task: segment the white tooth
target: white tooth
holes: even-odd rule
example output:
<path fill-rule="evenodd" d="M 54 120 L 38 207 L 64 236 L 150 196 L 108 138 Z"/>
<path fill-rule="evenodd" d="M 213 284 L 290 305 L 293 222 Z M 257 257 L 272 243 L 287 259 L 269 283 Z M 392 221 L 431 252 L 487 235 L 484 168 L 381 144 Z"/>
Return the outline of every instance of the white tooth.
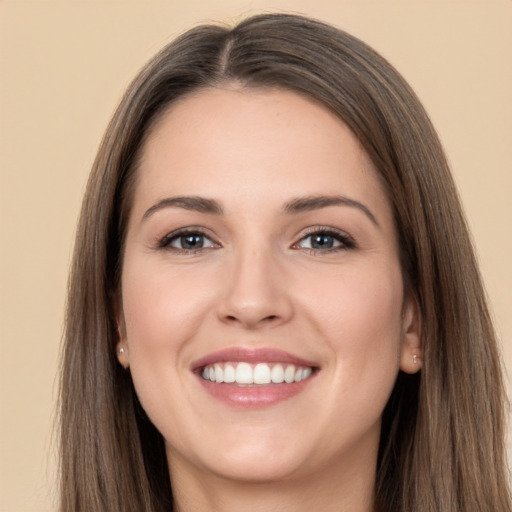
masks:
<path fill-rule="evenodd" d="M 215 364 L 214 367 L 215 376 L 215 380 L 217 383 L 221 383 L 224 382 L 224 373 L 222 368 L 219 364 Z"/>
<path fill-rule="evenodd" d="M 231 383 L 235 382 L 235 371 L 234 366 L 230 364 L 226 364 L 224 368 L 224 382 L 227 383 Z"/>
<path fill-rule="evenodd" d="M 302 375 L 302 379 L 305 379 L 309 377 L 312 373 L 312 369 L 310 367 L 306 367 L 308 368 L 303 369 Z"/>
<path fill-rule="evenodd" d="M 213 382 L 215 381 L 215 371 L 213 367 L 209 367 L 209 380 Z"/>
<path fill-rule="evenodd" d="M 207 367 L 204 367 L 202 373 L 202 378 L 206 380 L 209 380 L 209 372 Z"/>
<path fill-rule="evenodd" d="M 284 375 L 284 379 L 286 383 L 290 383 L 294 382 L 295 374 L 295 366 L 293 365 L 288 365 L 285 370 Z"/>
<path fill-rule="evenodd" d="M 274 383 L 282 383 L 284 380 L 284 370 L 282 365 L 281 364 L 277 364 L 272 368 L 271 375 L 271 381 Z"/>
<path fill-rule="evenodd" d="M 302 369 L 298 368 L 295 373 L 294 380 L 296 382 L 298 382 L 302 380 Z"/>
<path fill-rule="evenodd" d="M 235 379 L 237 383 L 242 384 L 253 384 L 253 372 L 251 367 L 248 363 L 242 362 L 237 365 L 235 373 Z"/>
<path fill-rule="evenodd" d="M 271 371 L 269 367 L 266 363 L 258 363 L 254 369 L 254 384 L 269 384 L 271 381 Z"/>

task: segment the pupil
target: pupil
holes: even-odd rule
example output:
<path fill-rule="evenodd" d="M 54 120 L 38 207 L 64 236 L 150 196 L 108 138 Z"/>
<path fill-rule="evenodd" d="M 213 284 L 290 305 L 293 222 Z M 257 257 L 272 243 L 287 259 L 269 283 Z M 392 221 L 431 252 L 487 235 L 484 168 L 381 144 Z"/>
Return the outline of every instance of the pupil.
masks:
<path fill-rule="evenodd" d="M 333 246 L 333 237 L 328 235 L 324 235 L 320 234 L 321 235 L 315 235 L 313 236 L 312 245 L 313 248 L 332 248 Z"/>
<path fill-rule="evenodd" d="M 191 235 L 185 235 L 181 237 L 181 243 L 183 248 L 186 249 L 194 249 L 201 248 L 203 244 L 203 242 L 202 235 L 193 234 Z"/>

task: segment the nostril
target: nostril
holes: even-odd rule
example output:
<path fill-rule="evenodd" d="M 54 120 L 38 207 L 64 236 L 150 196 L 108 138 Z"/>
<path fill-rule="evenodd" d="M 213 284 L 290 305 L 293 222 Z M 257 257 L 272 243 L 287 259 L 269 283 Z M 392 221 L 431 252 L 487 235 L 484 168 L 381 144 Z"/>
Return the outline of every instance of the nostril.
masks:
<path fill-rule="evenodd" d="M 236 315 L 226 315 L 224 320 L 230 323 L 240 323 L 249 325 L 250 324 L 259 324 L 272 323 L 276 321 L 280 318 L 279 315 L 269 315 L 259 319 L 260 320 L 254 319 L 248 319 L 244 317 L 239 317 Z"/>
<path fill-rule="evenodd" d="M 293 310 L 290 301 L 261 296 L 256 300 L 253 296 L 252 300 L 239 298 L 232 295 L 220 301 L 216 312 L 219 319 L 226 324 L 243 326 L 249 329 L 253 329 L 259 326 L 276 326 L 281 323 L 289 320 L 293 314 Z"/>

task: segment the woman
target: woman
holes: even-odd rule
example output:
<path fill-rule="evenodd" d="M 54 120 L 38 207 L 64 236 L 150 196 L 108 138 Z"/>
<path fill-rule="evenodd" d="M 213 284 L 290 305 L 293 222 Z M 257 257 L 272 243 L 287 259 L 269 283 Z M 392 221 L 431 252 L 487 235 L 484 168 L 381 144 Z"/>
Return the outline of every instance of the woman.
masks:
<path fill-rule="evenodd" d="M 264 510 L 443 511 L 511 510 L 504 460 L 504 396 L 498 352 L 476 263 L 458 198 L 438 139 L 416 96 L 392 67 L 362 42 L 332 27 L 296 15 L 263 15 L 250 18 L 231 29 L 205 25 L 189 31 L 161 51 L 132 83 L 116 112 L 100 148 L 88 186 L 79 225 L 70 285 L 61 395 L 62 449 L 62 511 Z"/>

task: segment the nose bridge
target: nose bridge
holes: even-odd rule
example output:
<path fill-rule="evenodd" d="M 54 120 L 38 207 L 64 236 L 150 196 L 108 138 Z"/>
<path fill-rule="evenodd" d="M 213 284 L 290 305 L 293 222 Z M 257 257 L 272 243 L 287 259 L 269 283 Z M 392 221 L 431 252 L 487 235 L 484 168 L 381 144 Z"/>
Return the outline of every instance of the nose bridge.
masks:
<path fill-rule="evenodd" d="M 284 277 L 280 271 L 279 259 L 277 254 L 269 244 L 257 243 L 246 239 L 234 249 L 233 256 L 227 275 L 225 294 L 222 298 L 219 305 L 219 315 L 223 321 L 240 324 L 247 328 L 255 328 L 261 325 L 275 324 L 285 322 L 292 315 L 292 310 L 290 298 L 284 285 Z"/>

